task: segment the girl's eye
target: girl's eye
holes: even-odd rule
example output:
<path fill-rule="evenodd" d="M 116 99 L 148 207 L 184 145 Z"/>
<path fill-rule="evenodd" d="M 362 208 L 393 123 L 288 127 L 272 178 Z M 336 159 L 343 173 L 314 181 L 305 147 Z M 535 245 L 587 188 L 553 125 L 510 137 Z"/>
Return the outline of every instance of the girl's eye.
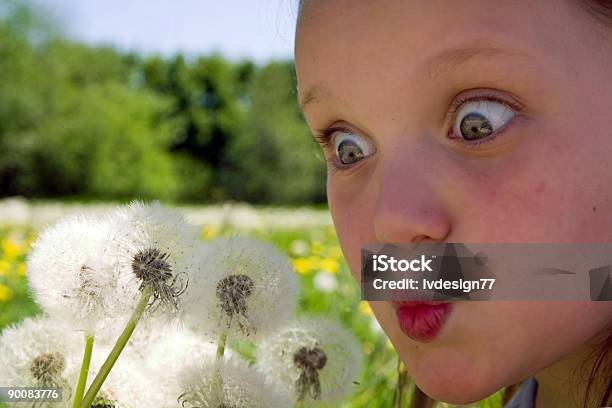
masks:
<path fill-rule="evenodd" d="M 477 100 L 464 103 L 457 113 L 453 129 L 454 134 L 462 138 L 467 141 L 473 141 L 487 138 L 505 126 L 515 115 L 515 111 L 505 104 L 501 102 L 492 100 Z"/>
<path fill-rule="evenodd" d="M 334 148 L 336 156 L 342 165 L 349 165 L 355 163 L 364 158 L 374 153 L 374 149 L 372 145 L 362 138 L 353 133 L 345 131 L 338 131 L 334 138 Z"/>

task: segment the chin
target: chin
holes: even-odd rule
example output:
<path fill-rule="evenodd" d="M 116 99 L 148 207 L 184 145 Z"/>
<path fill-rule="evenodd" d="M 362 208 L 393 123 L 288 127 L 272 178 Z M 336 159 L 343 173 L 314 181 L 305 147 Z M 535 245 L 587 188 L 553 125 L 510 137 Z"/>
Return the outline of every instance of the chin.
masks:
<path fill-rule="evenodd" d="M 448 358 L 448 356 L 428 356 L 429 358 L 422 358 L 418 361 L 414 361 L 413 356 L 402 355 L 402 359 L 406 364 L 412 379 L 423 392 L 435 400 L 452 404 L 471 404 L 486 398 L 506 385 L 504 382 L 490 375 L 486 375 L 477 369 L 475 362 L 470 362 L 463 358 Z"/>
<path fill-rule="evenodd" d="M 444 385 L 440 383 L 423 382 L 421 381 L 415 380 L 415 382 L 424 393 L 435 400 L 451 404 L 463 405 L 475 403 L 484 399 L 498 390 L 494 389 L 489 392 L 483 391 L 482 387 L 473 385 L 464 387 L 458 383 L 448 383 Z"/>

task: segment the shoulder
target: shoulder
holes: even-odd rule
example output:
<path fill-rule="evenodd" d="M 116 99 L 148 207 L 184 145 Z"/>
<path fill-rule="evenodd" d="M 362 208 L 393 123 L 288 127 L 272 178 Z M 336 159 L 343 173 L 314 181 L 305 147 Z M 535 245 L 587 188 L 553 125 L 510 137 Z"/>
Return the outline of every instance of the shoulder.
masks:
<path fill-rule="evenodd" d="M 535 400 L 538 386 L 537 382 L 534 377 L 528 377 L 523 383 L 514 397 L 506 404 L 504 408 L 535 408 Z"/>

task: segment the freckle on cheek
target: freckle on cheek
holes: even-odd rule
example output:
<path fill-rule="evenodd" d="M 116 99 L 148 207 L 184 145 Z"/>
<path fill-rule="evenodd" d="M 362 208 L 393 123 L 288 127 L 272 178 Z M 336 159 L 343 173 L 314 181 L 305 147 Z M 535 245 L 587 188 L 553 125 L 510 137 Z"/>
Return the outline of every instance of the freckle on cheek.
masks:
<path fill-rule="evenodd" d="M 541 181 L 543 182 L 539 183 L 535 190 L 537 194 L 538 193 L 542 193 L 543 192 L 546 185 L 546 183 L 545 181 Z"/>
<path fill-rule="evenodd" d="M 562 150 L 562 146 L 558 144 L 553 144 L 552 146 L 552 150 L 557 153 L 561 151 Z"/>

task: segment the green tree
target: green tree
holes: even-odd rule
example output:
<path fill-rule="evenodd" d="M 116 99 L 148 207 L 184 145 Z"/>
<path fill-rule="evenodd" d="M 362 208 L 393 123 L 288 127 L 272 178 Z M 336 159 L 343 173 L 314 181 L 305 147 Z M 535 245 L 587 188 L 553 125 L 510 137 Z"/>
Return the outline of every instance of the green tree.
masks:
<path fill-rule="evenodd" d="M 187 60 L 180 55 L 169 59 L 158 57 L 143 58 L 107 47 L 92 47 L 62 39 L 44 18 L 44 12 L 34 13 L 26 1 L 6 0 L 0 7 L 0 76 L 7 79 L 0 82 L 0 195 L 23 195 L 27 197 L 88 197 L 99 199 L 141 197 L 180 201 L 207 202 L 229 199 L 262 203 L 287 204 L 325 201 L 325 167 L 319 150 L 310 136 L 296 104 L 294 69 L 290 62 L 275 62 L 260 68 L 249 61 L 231 62 L 218 55 Z"/>
<path fill-rule="evenodd" d="M 91 157 L 91 173 L 87 193 L 93 196 L 109 198 L 130 198 L 134 197 L 173 200 L 180 194 L 180 177 L 167 149 L 171 139 L 171 126 L 158 120 L 159 112 L 167 108 L 168 102 L 149 91 L 127 89 L 120 84 L 111 83 L 98 87 L 93 87 L 84 92 L 88 105 L 83 108 L 83 117 L 94 118 L 88 130 L 89 137 L 93 137 L 97 145 Z"/>
<path fill-rule="evenodd" d="M 213 178 L 218 181 L 213 184 L 205 182 L 199 177 L 184 179 L 183 198 L 189 200 L 220 200 L 226 197 L 225 187 L 218 182 L 221 169 L 226 165 L 224 153 L 228 145 L 241 128 L 246 112 L 246 90 L 254 67 L 251 63 L 232 64 L 218 55 L 196 59 L 191 63 L 187 63 L 183 57 L 179 56 L 169 61 L 165 61 L 158 57 L 151 58 L 144 62 L 143 67 L 145 82 L 153 89 L 173 101 L 173 107 L 165 118 L 173 120 L 176 124 L 170 148 L 175 155 L 180 158 L 185 171 L 196 175 L 205 173 L 207 181 Z"/>
<path fill-rule="evenodd" d="M 265 66 L 256 74 L 251 91 L 251 104 L 243 130 L 233 141 L 226 154 L 231 166 L 224 175 L 224 180 L 235 199 L 264 203 L 297 204 L 322 201 L 325 197 L 325 164 L 319 148 L 315 143 L 301 115 L 296 99 L 296 85 L 293 64 L 288 62 L 274 62 Z"/>

